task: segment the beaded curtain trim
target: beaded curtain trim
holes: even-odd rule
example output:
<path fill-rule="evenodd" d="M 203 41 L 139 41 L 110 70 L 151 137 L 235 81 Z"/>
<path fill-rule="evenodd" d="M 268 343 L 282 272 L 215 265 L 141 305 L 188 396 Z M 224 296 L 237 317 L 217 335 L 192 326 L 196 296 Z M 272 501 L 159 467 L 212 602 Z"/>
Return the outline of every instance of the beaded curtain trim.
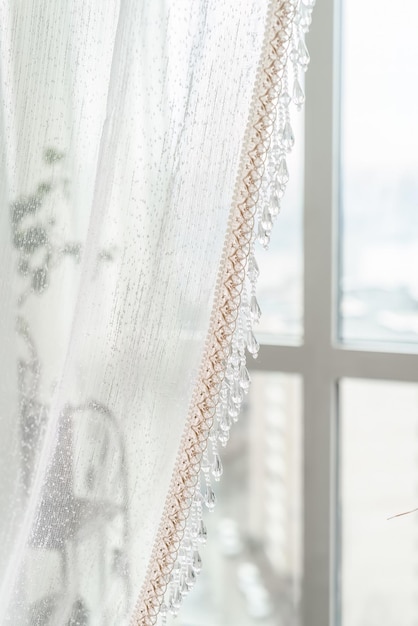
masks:
<path fill-rule="evenodd" d="M 130 626 L 154 626 L 160 614 L 163 625 L 168 613 L 176 615 L 182 599 L 192 587 L 201 568 L 201 561 L 198 548 L 206 539 L 206 529 L 202 516 L 203 505 L 210 510 L 215 506 L 215 496 L 211 484 L 211 476 L 218 481 L 223 471 L 217 444 L 226 445 L 232 421 L 236 421 L 241 403 L 250 383 L 245 363 L 245 349 L 256 358 L 259 346 L 252 329 L 261 315 L 255 293 L 258 268 L 254 253 L 255 240 L 267 248 L 274 219 L 280 211 L 280 204 L 288 179 L 286 156 L 293 146 L 294 140 L 289 117 L 289 105 L 293 102 L 299 109 L 304 99 L 298 73 L 308 68 L 309 56 L 303 38 L 309 27 L 314 0 L 274 0 L 269 4 L 265 38 L 244 141 L 241 162 L 218 277 L 212 314 L 201 367 L 185 429 L 180 445 L 173 475 L 147 573 Z M 289 73 L 293 70 L 293 94 L 288 94 Z"/>

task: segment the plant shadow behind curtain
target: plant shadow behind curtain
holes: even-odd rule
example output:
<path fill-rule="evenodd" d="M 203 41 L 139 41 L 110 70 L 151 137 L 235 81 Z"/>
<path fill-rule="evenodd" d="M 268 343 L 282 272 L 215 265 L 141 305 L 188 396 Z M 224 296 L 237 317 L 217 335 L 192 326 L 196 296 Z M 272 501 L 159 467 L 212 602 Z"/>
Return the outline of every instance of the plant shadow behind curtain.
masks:
<path fill-rule="evenodd" d="M 63 0 L 4 2 L 0 4 L 1 86 L 1 277 L 2 322 L 0 328 L 2 369 L 1 390 L 0 559 L 1 577 L 0 624 L 97 625 L 128 624 L 144 578 L 168 489 L 206 338 L 217 276 L 264 31 L 267 3 L 248 0 L 240 3 L 210 2 L 67 2 Z"/>

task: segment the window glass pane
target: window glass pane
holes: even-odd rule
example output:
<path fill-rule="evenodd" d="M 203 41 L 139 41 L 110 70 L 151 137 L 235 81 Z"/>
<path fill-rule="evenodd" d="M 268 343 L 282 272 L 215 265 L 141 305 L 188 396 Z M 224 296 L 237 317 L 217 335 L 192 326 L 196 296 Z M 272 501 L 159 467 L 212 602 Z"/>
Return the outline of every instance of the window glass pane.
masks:
<path fill-rule="evenodd" d="M 342 339 L 418 342 L 418 118 L 416 105 L 418 90 L 418 39 L 416 35 L 418 4 L 415 0 L 403 0 L 395 6 L 390 0 L 344 0 L 343 16 L 342 117 L 342 239 L 343 243 L 340 310 Z"/>
<path fill-rule="evenodd" d="M 258 334 L 265 343 L 276 343 L 280 342 L 300 344 L 303 338 L 303 194 L 304 124 L 303 112 L 294 112 L 292 122 L 295 138 L 295 145 L 287 160 L 290 176 L 285 195 L 282 202 L 282 210 L 274 225 L 270 245 L 267 252 L 257 243 L 257 257 L 260 268 L 257 291 L 262 313 Z"/>
<path fill-rule="evenodd" d="M 418 386 L 414 384 L 344 380 L 341 385 L 341 434 L 340 444 L 341 476 L 341 535 L 342 626 L 416 626 L 418 617 L 418 512 L 388 520 L 390 516 L 413 509 L 418 506 Z"/>
<path fill-rule="evenodd" d="M 265 626 L 276 626 L 280 623 L 295 626 L 299 609 L 302 559 L 301 550 L 301 386 L 299 377 L 279 374 L 253 373 L 250 400 L 231 432 L 231 438 L 222 456 L 224 472 L 216 490 L 218 498 L 214 512 L 206 516 L 209 537 L 208 544 L 202 551 L 203 566 L 198 585 L 186 599 L 182 612 L 182 626 L 254 626 L 261 623 Z"/>

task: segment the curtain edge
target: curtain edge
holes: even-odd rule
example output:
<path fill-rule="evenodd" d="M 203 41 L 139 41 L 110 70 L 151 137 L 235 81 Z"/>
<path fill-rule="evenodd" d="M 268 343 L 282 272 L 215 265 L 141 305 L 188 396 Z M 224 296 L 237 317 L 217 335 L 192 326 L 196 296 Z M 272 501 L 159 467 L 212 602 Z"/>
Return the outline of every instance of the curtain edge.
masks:
<path fill-rule="evenodd" d="M 258 196 L 264 173 L 264 165 L 269 148 L 277 104 L 283 88 L 282 79 L 288 59 L 288 52 L 296 10 L 296 0 L 271 0 L 267 12 L 264 40 L 243 143 L 242 154 L 218 276 L 209 329 L 202 360 L 162 517 L 151 555 L 145 581 L 141 590 L 129 626 L 155 626 L 162 602 L 184 533 L 185 525 L 198 482 L 203 453 L 206 448 L 227 366 L 230 349 L 238 315 L 248 259 L 250 255 Z"/>

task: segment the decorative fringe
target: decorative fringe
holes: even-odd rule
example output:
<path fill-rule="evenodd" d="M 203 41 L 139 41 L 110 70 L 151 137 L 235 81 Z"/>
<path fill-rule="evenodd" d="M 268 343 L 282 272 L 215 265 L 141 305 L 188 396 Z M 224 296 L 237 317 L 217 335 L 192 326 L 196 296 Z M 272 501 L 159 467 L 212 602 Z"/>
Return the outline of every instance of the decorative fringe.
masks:
<path fill-rule="evenodd" d="M 177 460 L 169 492 L 144 585 L 130 626 L 153 626 L 160 615 L 161 626 L 165 626 L 168 613 L 176 616 L 184 597 L 194 585 L 202 566 L 199 549 L 206 542 L 207 532 L 203 517 L 203 509 L 213 510 L 217 501 L 211 481 L 219 481 L 223 471 L 219 449 L 228 443 L 231 425 L 237 421 L 241 405 L 250 385 L 250 378 L 246 365 L 246 350 L 256 359 L 260 348 L 253 329 L 262 315 L 255 295 L 259 271 L 255 255 L 255 243 L 268 247 L 271 233 L 289 177 L 286 159 L 295 142 L 290 120 L 290 107 L 292 103 L 300 110 L 304 100 L 301 76 L 308 66 L 309 56 L 305 43 L 305 35 L 309 28 L 315 0 L 273 0 L 269 8 L 267 34 L 247 129 L 242 161 L 219 274 L 214 307 L 202 366 Z"/>

